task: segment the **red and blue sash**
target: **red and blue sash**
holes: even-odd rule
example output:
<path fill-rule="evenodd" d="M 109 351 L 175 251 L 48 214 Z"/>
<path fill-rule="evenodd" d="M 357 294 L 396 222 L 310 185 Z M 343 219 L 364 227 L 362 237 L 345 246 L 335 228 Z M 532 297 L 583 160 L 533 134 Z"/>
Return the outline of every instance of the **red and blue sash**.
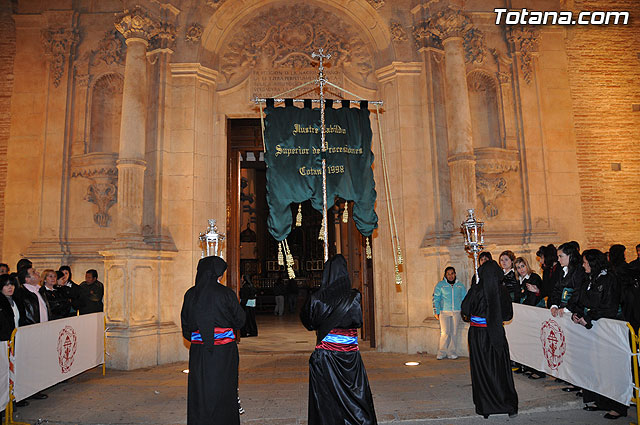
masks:
<path fill-rule="evenodd" d="M 348 352 L 353 351 L 359 351 L 357 334 L 357 329 L 339 329 L 337 328 L 330 331 L 330 332 L 316 347 L 316 349 L 322 349 L 334 351 Z"/>
<path fill-rule="evenodd" d="M 214 345 L 222 345 L 227 344 L 235 340 L 235 335 L 232 328 L 220 328 L 216 327 L 214 330 L 214 339 L 215 337 Z M 191 344 L 204 344 L 199 329 L 191 333 Z"/>
<path fill-rule="evenodd" d="M 482 327 L 486 328 L 487 327 L 486 318 L 475 316 L 472 315 L 470 319 L 470 326 L 475 327 Z"/>

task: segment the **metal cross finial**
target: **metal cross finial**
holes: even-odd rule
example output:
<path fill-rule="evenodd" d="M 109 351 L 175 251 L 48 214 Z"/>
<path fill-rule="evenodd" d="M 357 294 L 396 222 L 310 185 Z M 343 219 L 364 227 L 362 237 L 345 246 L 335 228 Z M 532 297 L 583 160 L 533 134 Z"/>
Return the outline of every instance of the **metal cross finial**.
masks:
<path fill-rule="evenodd" d="M 321 73 L 324 70 L 323 61 L 324 59 L 328 59 L 332 58 L 330 53 L 324 54 L 323 52 L 323 48 L 318 48 L 318 53 L 314 52 L 312 52 L 312 58 L 319 58 L 319 69 Z"/>

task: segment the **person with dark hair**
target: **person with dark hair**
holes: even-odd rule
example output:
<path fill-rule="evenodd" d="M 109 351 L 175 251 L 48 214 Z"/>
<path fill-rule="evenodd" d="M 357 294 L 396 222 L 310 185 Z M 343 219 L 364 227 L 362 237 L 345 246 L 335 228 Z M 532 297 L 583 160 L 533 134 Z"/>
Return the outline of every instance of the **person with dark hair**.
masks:
<path fill-rule="evenodd" d="M 67 317 L 69 316 L 70 307 L 70 302 L 62 292 L 61 293 L 57 286 L 57 272 L 51 269 L 47 269 L 42 272 L 42 284 L 39 289 L 39 293 L 46 301 L 49 308 L 48 315 L 50 320 L 55 320 Z"/>
<path fill-rule="evenodd" d="M 584 283 L 577 294 L 572 297 L 569 307 L 572 313 L 572 321 L 589 329 L 593 327 L 593 322 L 601 318 L 615 318 L 618 310 L 620 291 L 619 285 L 614 274 L 610 272 L 605 255 L 597 249 L 588 249 L 582 254 L 583 262 L 583 267 L 586 273 L 586 278 Z M 599 410 L 610 410 L 604 417 L 612 420 L 627 415 L 627 406 L 583 388 L 583 400 L 585 404 L 584 409 L 592 411 Z M 593 401 L 594 405 L 586 404 Z M 613 251 L 619 251 L 618 247 Z"/>
<path fill-rule="evenodd" d="M 23 325 L 29 325 L 48 321 L 48 314 L 49 308 L 46 301 L 39 292 L 40 286 L 40 276 L 33 267 L 23 268 L 16 274 L 21 287 L 16 292 L 16 297 L 21 299 L 25 308 L 25 313 Z"/>
<path fill-rule="evenodd" d="M 72 273 L 70 267 L 67 265 L 63 265 L 57 270 L 62 273 L 62 279 L 58 279 L 58 285 L 61 292 L 70 300 L 71 308 L 68 316 L 74 316 L 79 309 L 80 311 L 81 295 L 81 287 L 72 280 Z"/>
<path fill-rule="evenodd" d="M 502 284 L 509 292 L 512 302 L 520 303 L 523 292 L 515 273 L 514 268 L 515 255 L 511 250 L 506 250 L 501 253 L 499 257 L 499 261 L 503 271 L 503 277 Z"/>
<path fill-rule="evenodd" d="M 98 272 L 94 269 L 86 270 L 85 281 L 80 284 L 80 314 L 87 314 L 101 312 L 104 310 L 103 302 L 104 292 L 104 284 L 98 280 Z"/>
<path fill-rule="evenodd" d="M 242 275 L 243 283 L 239 293 L 241 306 L 243 307 L 246 318 L 245 323 L 241 330 L 241 337 L 249 337 L 258 336 L 258 330 L 256 320 L 255 312 L 257 296 L 258 291 L 247 275 Z"/>
<path fill-rule="evenodd" d="M 504 321 L 512 320 L 513 308 L 507 289 L 501 284 L 505 273 L 495 261 L 491 260 L 484 263 L 478 270 L 479 282 L 471 287 L 462 303 L 461 309 L 463 320 L 470 322 L 468 339 L 473 399 L 476 413 L 487 418 L 493 414 L 507 414 L 511 417 L 516 416 L 518 411 L 518 396 L 515 389 L 510 361 L 509 349 L 503 325 Z"/>
<path fill-rule="evenodd" d="M 227 264 L 221 257 L 209 256 L 201 259 L 198 264 L 194 286 L 186 291 L 181 312 L 182 333 L 185 339 L 191 343 L 189 350 L 189 373 L 188 378 L 187 425 L 211 425 L 215 424 L 240 425 L 238 398 L 238 372 L 239 358 L 236 338 L 237 332 L 245 323 L 245 314 L 233 290 L 221 284 L 220 280 L 227 268 Z"/>
<path fill-rule="evenodd" d="M 376 425 L 377 421 L 372 397 L 366 372 L 357 343 L 358 328 L 362 326 L 361 294 L 356 289 L 352 289 L 345 258 L 339 254 L 334 256 L 325 263 L 321 286 L 319 290 L 309 296 L 300 313 L 301 322 L 309 330 L 315 330 L 317 337 L 316 347 L 309 360 L 309 382 L 308 425 L 326 425 L 345 424 Z"/>
<path fill-rule="evenodd" d="M 433 296 L 433 305 L 434 315 L 440 324 L 440 335 L 439 346 L 436 358 L 440 360 L 445 358 L 458 359 L 457 348 L 457 338 L 459 323 L 461 318 L 460 314 L 461 304 L 466 294 L 466 289 L 462 283 L 457 280 L 455 268 L 451 266 L 445 268 L 443 280 L 437 283 L 434 289 Z"/>
<path fill-rule="evenodd" d="M 17 284 L 16 280 L 7 274 L 0 275 L 0 287 L 2 294 L 0 297 L 0 341 L 7 341 L 9 340 L 14 329 L 20 326 L 20 319 L 25 316 L 24 306 L 19 298 L 14 298 L 14 292 Z"/>
<path fill-rule="evenodd" d="M 551 295 L 556 284 L 562 278 L 562 268 L 558 262 L 558 257 L 556 247 L 552 244 L 540 247 L 536 254 L 540 259 L 542 271 L 542 283 L 540 289 L 540 294 L 542 298 L 549 298 Z M 547 302 L 545 307 L 549 308 L 551 304 Z"/>
<path fill-rule="evenodd" d="M 630 264 L 635 268 L 636 267 L 640 269 L 640 244 L 639 244 L 635 246 L 637 258 L 629 263 Z"/>
<path fill-rule="evenodd" d="M 0 275 L 7 274 L 9 274 L 10 270 L 8 264 L 4 263 L 0 263 Z"/>
<path fill-rule="evenodd" d="M 479 254 L 478 259 L 479 266 L 490 260 L 493 260 L 491 252 L 487 251 L 484 251 Z M 475 284 L 476 282 L 476 278 L 475 273 L 472 277 L 471 281 L 471 285 Z"/>
<path fill-rule="evenodd" d="M 562 268 L 562 276 L 559 281 L 555 285 L 548 301 L 552 316 L 561 316 L 566 312 L 570 311 L 566 309 L 571 299 L 573 294 L 579 291 L 585 276 L 584 270 L 581 263 L 581 258 L 575 243 L 568 242 L 558 246 L 558 259 L 559 263 Z"/>
<path fill-rule="evenodd" d="M 16 267 L 16 273 L 20 272 L 22 269 L 26 269 L 34 267 L 33 266 L 32 262 L 28 259 L 24 258 L 18 261 Z"/>

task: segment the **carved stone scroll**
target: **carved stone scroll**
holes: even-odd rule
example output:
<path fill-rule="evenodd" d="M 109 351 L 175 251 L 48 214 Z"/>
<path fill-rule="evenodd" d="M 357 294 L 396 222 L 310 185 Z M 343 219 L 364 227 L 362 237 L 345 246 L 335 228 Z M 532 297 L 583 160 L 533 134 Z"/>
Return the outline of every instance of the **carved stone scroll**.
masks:
<path fill-rule="evenodd" d="M 203 32 L 203 28 L 199 24 L 193 23 L 187 30 L 185 35 L 185 39 L 187 42 L 194 43 L 198 43 L 201 39 Z"/>
<path fill-rule="evenodd" d="M 106 65 L 119 64 L 123 64 L 125 57 L 125 44 L 121 35 L 114 29 L 113 29 L 106 32 L 102 40 L 98 43 L 98 47 L 93 51 L 95 60 L 102 60 Z"/>
<path fill-rule="evenodd" d="M 396 22 L 392 22 L 390 25 L 390 30 L 392 38 L 393 41 L 398 42 L 406 41 L 408 38 L 406 32 L 400 23 Z"/>
<path fill-rule="evenodd" d="M 41 38 L 46 56 L 51 65 L 51 74 L 53 79 L 53 83 L 56 88 L 59 86 L 64 70 L 67 59 L 70 54 L 72 47 L 78 42 L 79 38 L 77 30 L 69 28 L 49 28 L 41 31 Z"/>
<path fill-rule="evenodd" d="M 532 27 L 510 27 L 507 34 L 507 38 L 514 48 L 516 53 L 520 53 L 520 68 L 524 78 L 527 83 L 530 83 L 533 75 L 533 53 L 538 51 L 539 37 L 539 30 Z"/>

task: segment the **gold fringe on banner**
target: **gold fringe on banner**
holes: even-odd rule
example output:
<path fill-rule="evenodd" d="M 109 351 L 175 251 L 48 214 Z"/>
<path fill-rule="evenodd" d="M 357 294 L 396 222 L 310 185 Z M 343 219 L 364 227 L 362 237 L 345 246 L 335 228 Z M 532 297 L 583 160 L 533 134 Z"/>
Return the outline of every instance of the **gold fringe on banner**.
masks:
<path fill-rule="evenodd" d="M 296 217 L 296 227 L 301 227 L 302 225 L 302 213 L 301 204 L 299 204 L 298 211 Z"/>
<path fill-rule="evenodd" d="M 342 222 L 344 223 L 348 223 L 348 201 L 345 201 L 345 204 L 342 217 Z"/>
<path fill-rule="evenodd" d="M 395 265 L 395 282 L 397 285 L 401 285 L 402 283 L 402 277 L 399 271 L 398 265 Z"/>
<path fill-rule="evenodd" d="M 366 242 L 366 258 L 368 259 L 372 259 L 372 250 L 370 244 L 369 237 L 367 237 L 365 238 Z"/>
<path fill-rule="evenodd" d="M 283 266 L 285 265 L 282 248 L 282 242 L 278 242 L 278 264 L 279 266 Z"/>
<path fill-rule="evenodd" d="M 399 265 L 402 265 L 403 263 L 403 259 L 402 252 L 398 241 L 397 254 L 397 261 Z"/>
<path fill-rule="evenodd" d="M 319 234 L 318 239 L 324 241 L 324 237 L 325 225 L 324 219 L 323 218 Z"/>

